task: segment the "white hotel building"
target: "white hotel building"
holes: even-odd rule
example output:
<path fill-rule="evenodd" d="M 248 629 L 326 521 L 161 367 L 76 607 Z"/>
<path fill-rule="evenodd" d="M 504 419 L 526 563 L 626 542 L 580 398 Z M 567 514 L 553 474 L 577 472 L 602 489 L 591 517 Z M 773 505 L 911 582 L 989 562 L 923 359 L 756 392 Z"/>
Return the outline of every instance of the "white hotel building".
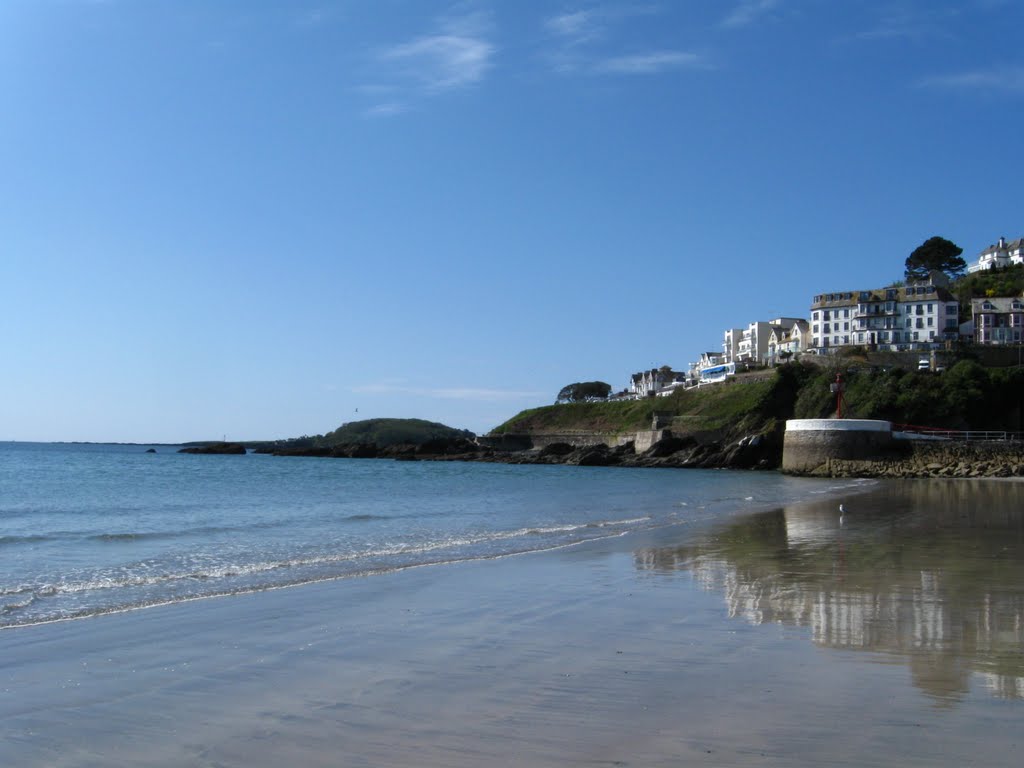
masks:
<path fill-rule="evenodd" d="M 957 339 L 959 331 L 958 301 L 946 288 L 948 281 L 941 273 L 934 272 L 928 280 L 897 287 L 823 294 L 814 297 L 811 307 L 811 346 L 820 353 L 827 353 L 843 347 L 858 346 L 896 351 L 934 349 L 948 341 Z"/>

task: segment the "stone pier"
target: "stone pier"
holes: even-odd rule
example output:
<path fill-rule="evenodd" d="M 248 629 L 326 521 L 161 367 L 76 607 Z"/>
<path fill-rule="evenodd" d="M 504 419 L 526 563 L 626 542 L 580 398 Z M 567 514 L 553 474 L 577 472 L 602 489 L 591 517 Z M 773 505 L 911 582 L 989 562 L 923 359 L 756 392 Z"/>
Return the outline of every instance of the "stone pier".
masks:
<path fill-rule="evenodd" d="M 893 443 L 892 426 L 889 421 L 854 419 L 795 419 L 786 421 L 782 463 L 782 471 L 794 474 L 809 474 L 833 460 L 868 460 L 882 458 L 890 452 Z"/>

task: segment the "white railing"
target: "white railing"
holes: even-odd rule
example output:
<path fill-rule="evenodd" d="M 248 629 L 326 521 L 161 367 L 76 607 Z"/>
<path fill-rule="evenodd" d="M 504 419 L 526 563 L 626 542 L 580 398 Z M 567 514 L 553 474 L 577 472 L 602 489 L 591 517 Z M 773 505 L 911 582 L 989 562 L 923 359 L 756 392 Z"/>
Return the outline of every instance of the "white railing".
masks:
<path fill-rule="evenodd" d="M 1019 441 L 1024 440 L 1024 432 L 992 430 L 957 430 L 941 429 L 911 425 L 901 425 L 893 424 L 893 431 L 936 439 L 967 442 L 987 441 L 998 442 Z"/>

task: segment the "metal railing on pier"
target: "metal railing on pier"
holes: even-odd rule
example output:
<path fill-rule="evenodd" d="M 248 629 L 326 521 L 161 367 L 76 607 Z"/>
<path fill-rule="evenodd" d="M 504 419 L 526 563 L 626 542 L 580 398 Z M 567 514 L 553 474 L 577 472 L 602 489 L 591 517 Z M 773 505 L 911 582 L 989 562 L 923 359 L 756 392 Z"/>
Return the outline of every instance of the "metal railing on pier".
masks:
<path fill-rule="evenodd" d="M 989 430 L 954 430 L 903 424 L 893 424 L 893 431 L 921 437 L 927 439 L 945 440 L 963 442 L 999 442 L 1020 441 L 1024 440 L 1024 432 Z"/>

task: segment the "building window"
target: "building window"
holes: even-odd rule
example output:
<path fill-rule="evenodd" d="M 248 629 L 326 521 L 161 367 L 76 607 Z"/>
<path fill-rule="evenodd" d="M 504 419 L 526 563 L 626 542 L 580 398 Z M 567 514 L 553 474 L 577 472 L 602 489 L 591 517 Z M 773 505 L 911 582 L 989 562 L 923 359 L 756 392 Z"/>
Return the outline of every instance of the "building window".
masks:
<path fill-rule="evenodd" d="M 928 316 L 927 321 L 927 326 L 931 328 L 934 324 L 934 318 Z"/>

